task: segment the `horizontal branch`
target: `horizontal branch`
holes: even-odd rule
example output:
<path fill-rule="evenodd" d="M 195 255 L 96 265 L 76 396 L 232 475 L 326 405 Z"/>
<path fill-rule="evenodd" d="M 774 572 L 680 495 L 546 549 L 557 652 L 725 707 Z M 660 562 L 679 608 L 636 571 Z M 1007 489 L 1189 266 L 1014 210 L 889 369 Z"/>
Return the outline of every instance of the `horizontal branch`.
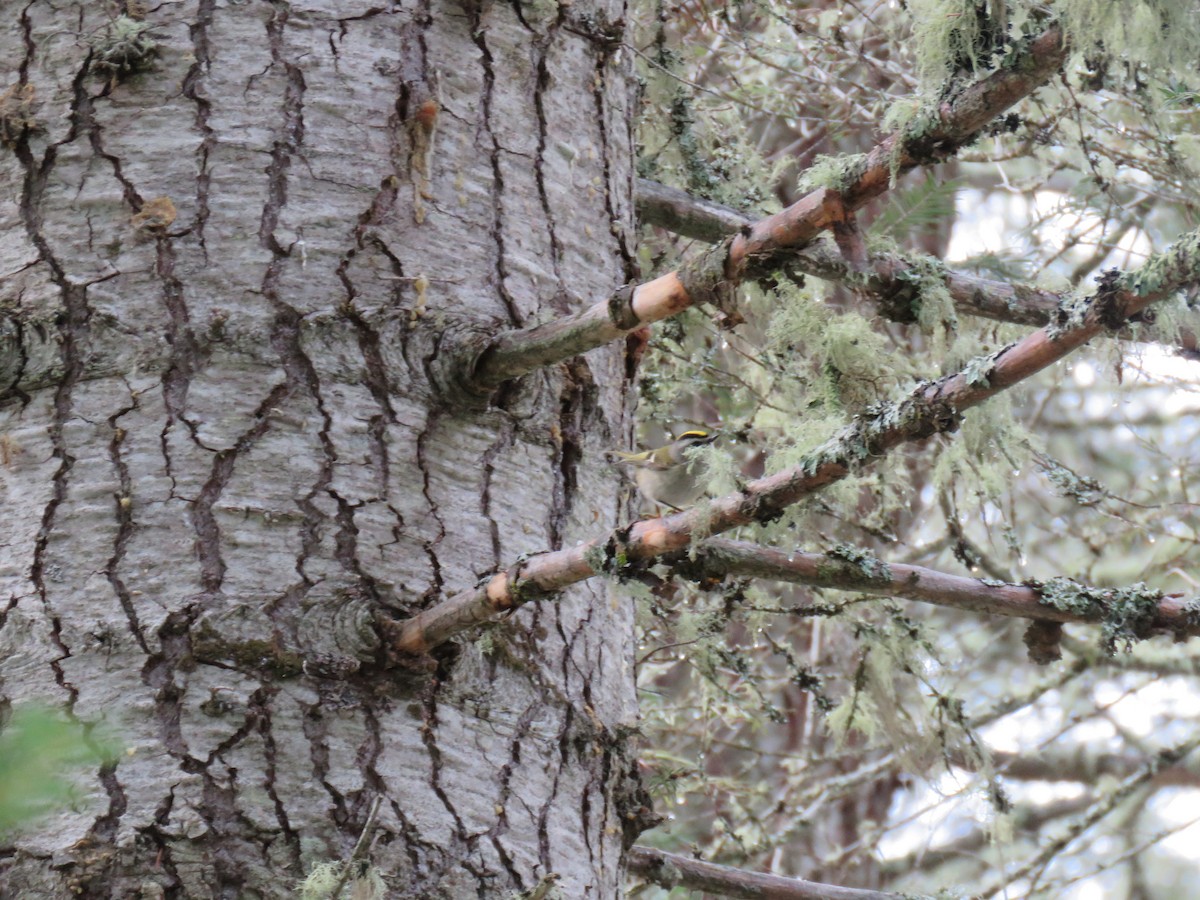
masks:
<path fill-rule="evenodd" d="M 1091 298 L 1081 298 L 1057 314 L 1055 322 L 988 356 L 971 361 L 961 372 L 919 385 L 902 402 L 883 404 L 846 427 L 794 467 L 749 483 L 745 488 L 691 509 L 661 518 L 645 520 L 575 547 L 534 555 L 475 587 L 445 600 L 399 624 L 392 646 L 401 653 L 421 654 L 470 627 L 597 574 L 620 574 L 627 565 L 687 548 L 695 535 L 715 535 L 752 522 L 770 522 L 794 503 L 838 481 L 901 445 L 957 430 L 962 413 L 1057 362 L 1107 329 L 1117 330 L 1151 304 L 1200 279 L 1200 230 L 1191 232 L 1133 272 L 1109 278 Z"/>
<path fill-rule="evenodd" d="M 1016 753 L 990 750 L 991 760 L 997 771 L 1003 777 L 1021 781 L 1081 782 L 1094 785 L 1101 776 L 1128 777 L 1147 761 L 1143 758 L 1134 754 L 1098 753 L 1089 748 L 1077 745 L 1067 751 L 1056 745 L 1052 748 L 1044 748 L 1034 753 Z M 1200 761 L 1181 762 L 1157 770 L 1152 782 L 1157 787 L 1200 787 Z M 966 767 L 966 760 L 955 760 Z"/>
<path fill-rule="evenodd" d="M 637 178 L 635 185 L 635 202 L 638 218 L 641 223 L 659 226 L 675 234 L 712 243 L 739 233 L 753 224 L 753 219 L 728 206 L 690 194 L 685 191 L 649 179 Z"/>
<path fill-rule="evenodd" d="M 854 289 L 872 295 L 884 313 L 897 320 L 911 321 L 916 318 L 911 301 L 917 290 L 912 278 L 918 273 L 913 264 L 900 253 L 871 253 L 867 260 L 865 272 L 855 271 L 833 243 L 819 239 L 788 258 L 788 269 L 827 280 L 852 285 Z M 1013 323 L 1040 326 L 1046 324 L 1062 300 L 1062 295 L 1020 283 L 1009 283 L 946 270 L 942 279 L 959 313 Z M 638 179 L 636 196 L 638 212 L 644 222 L 662 226 L 682 235 L 712 242 L 728 237 L 751 225 L 751 220 L 732 208 L 693 196 L 681 190 L 644 179 Z"/>
<path fill-rule="evenodd" d="M 505 381 L 603 345 L 643 325 L 672 316 L 701 301 L 721 305 L 716 295 L 726 296 L 743 280 L 767 275 L 785 261 L 787 256 L 888 189 L 897 173 L 943 160 L 974 139 L 984 126 L 1048 80 L 1066 57 L 1062 31 L 1054 26 L 1034 40 L 1010 65 L 963 89 L 952 100 L 944 101 L 920 129 L 910 126 L 891 134 L 849 169 L 838 189 L 819 188 L 780 212 L 760 220 L 713 249 L 700 266 L 685 267 L 631 289 L 627 287 L 581 313 L 538 326 L 506 332 L 492 339 L 482 350 L 472 343 L 468 357 L 472 370 L 467 380 L 477 392 L 487 394 Z"/>
<path fill-rule="evenodd" d="M 966 834 L 940 846 L 922 849 L 898 858 L 885 860 L 880 866 L 880 872 L 887 880 L 896 879 L 916 871 L 929 871 L 945 864 L 970 858 L 984 867 L 989 864 L 987 857 L 981 857 L 979 852 L 995 842 L 994 827 L 979 825 Z M 1094 801 L 1088 793 L 1077 797 L 1054 800 L 1043 805 L 1017 807 L 1011 815 L 1014 835 L 1034 834 L 1045 825 L 1068 816 L 1075 815 L 1087 809 Z"/>
<path fill-rule="evenodd" d="M 1105 618 L 1102 603 L 1094 604 L 1084 611 L 1085 603 L 1074 609 L 1060 609 L 1046 603 L 1047 589 L 1034 585 L 1002 583 L 952 574 L 914 565 L 884 562 L 859 551 L 820 553 L 787 552 L 749 542 L 712 538 L 691 549 L 688 558 L 680 561 L 685 575 L 693 573 L 711 578 L 729 576 L 758 578 L 900 598 L 985 614 L 1064 623 L 1094 623 Z M 1188 601 L 1179 597 L 1161 596 L 1147 629 L 1183 635 L 1200 634 L 1200 624 L 1190 612 Z M 1080 586 L 1082 595 L 1099 597 L 1109 589 Z"/>
<path fill-rule="evenodd" d="M 733 867 L 711 863 L 672 853 L 642 846 L 633 846 L 625 857 L 629 871 L 665 888 L 683 887 L 693 891 L 703 891 L 741 900 L 899 900 L 913 895 L 843 887 L 782 876 L 754 873 Z"/>
<path fill-rule="evenodd" d="M 864 272 L 856 271 L 832 243 L 819 239 L 789 258 L 788 269 L 844 285 L 870 296 L 884 315 L 898 322 L 915 321 L 920 297 L 914 279 L 921 274 L 904 254 L 876 252 L 869 255 Z M 939 275 L 958 313 L 1014 324 L 1041 326 L 1048 323 L 1065 295 L 1020 282 L 1007 282 L 947 269 Z M 637 208 L 643 222 L 658 225 L 690 238 L 713 241 L 729 236 L 750 225 L 750 220 L 730 207 L 694 197 L 681 190 L 644 179 L 637 180 Z M 1195 353 L 1198 345 L 1195 330 L 1184 329 L 1180 336 L 1180 349 Z M 1152 340 L 1154 328 L 1141 329 L 1140 336 Z"/>

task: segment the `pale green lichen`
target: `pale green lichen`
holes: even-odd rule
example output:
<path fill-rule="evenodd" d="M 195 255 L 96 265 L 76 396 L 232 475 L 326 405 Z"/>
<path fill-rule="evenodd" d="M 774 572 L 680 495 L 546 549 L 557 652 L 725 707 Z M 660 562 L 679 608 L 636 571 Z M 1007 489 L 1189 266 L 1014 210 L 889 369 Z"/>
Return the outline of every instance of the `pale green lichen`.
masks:
<path fill-rule="evenodd" d="M 363 861 L 327 862 L 315 865 L 308 876 L 298 886 L 301 900 L 337 900 L 345 894 L 359 900 L 379 900 L 387 895 L 387 887 L 377 868 Z"/>
<path fill-rule="evenodd" d="M 120 15 L 100 29 L 92 38 L 93 66 L 97 71 L 116 80 L 121 79 L 149 68 L 158 52 L 157 42 L 149 35 L 150 26 L 145 22 L 139 21 L 125 15 Z"/>
<path fill-rule="evenodd" d="M 990 376 L 995 367 L 995 354 L 976 357 L 968 361 L 962 370 L 962 374 L 968 385 L 975 387 L 986 388 L 990 387 Z"/>
<path fill-rule="evenodd" d="M 1094 621 L 1100 621 L 1102 638 L 1101 647 L 1109 657 L 1114 654 L 1119 643 L 1127 653 L 1134 643 L 1148 637 L 1157 617 L 1159 604 L 1163 597 L 1162 592 L 1139 583 L 1123 588 L 1098 588 L 1084 585 L 1070 578 L 1056 577 L 1035 586 L 1044 605 Z"/>
<path fill-rule="evenodd" d="M 607 563 L 607 557 L 604 545 L 597 543 L 588 547 L 584 550 L 583 557 L 584 561 L 592 571 L 597 574 L 601 574 L 606 571 Z"/>
<path fill-rule="evenodd" d="M 861 408 L 887 394 L 897 383 L 899 378 L 910 373 L 911 367 L 903 355 L 892 352 L 886 337 L 873 327 L 870 320 L 854 312 L 836 313 L 818 300 L 814 290 L 802 290 L 789 286 L 777 290 L 777 302 L 767 329 L 769 348 L 781 354 L 803 353 L 809 378 L 805 390 L 810 407 L 834 411 Z"/>
<path fill-rule="evenodd" d="M 1192 5 L 1174 0 L 1128 0 L 1118 3 L 1107 0 L 1060 0 L 1054 4 L 1054 11 L 1060 16 L 1071 45 L 1081 58 L 1102 50 L 1104 54 L 1151 68 L 1168 67 L 1181 72 L 1194 72 L 1195 48 L 1200 42 L 1200 25 Z"/>
<path fill-rule="evenodd" d="M 940 88 L 948 77 L 958 69 L 979 70 L 983 60 L 983 24 L 976 0 L 909 0 L 910 14 L 914 23 L 913 46 L 917 71 L 925 88 Z"/>
<path fill-rule="evenodd" d="M 1046 334 L 1052 340 L 1056 340 L 1083 325 L 1087 314 L 1091 307 L 1092 299 L 1092 294 L 1090 290 L 1080 287 L 1064 296 L 1052 316 L 1050 322 L 1046 327 Z"/>
<path fill-rule="evenodd" d="M 916 321 L 924 334 L 947 333 L 957 331 L 958 320 L 954 301 L 946 284 L 948 271 L 943 261 L 929 255 L 912 252 L 901 254 L 893 250 L 894 255 L 899 255 L 907 266 L 896 274 L 896 281 L 912 288 L 902 292 L 893 302 L 892 315 L 901 321 Z M 907 303 L 907 308 L 898 307 L 900 302 Z"/>
<path fill-rule="evenodd" d="M 1038 459 L 1039 466 L 1055 488 L 1059 496 L 1071 499 L 1083 506 L 1094 505 L 1108 496 L 1108 492 L 1096 479 L 1078 474 L 1056 459 L 1041 454 Z"/>
<path fill-rule="evenodd" d="M 841 581 L 848 580 L 858 583 L 873 585 L 889 584 L 892 580 L 892 572 L 890 566 L 867 550 L 847 544 L 839 544 L 825 553 L 826 560 L 818 565 L 817 570 L 821 577 Z"/>
<path fill-rule="evenodd" d="M 856 183 L 865 171 L 867 166 L 867 154 L 850 154 L 846 155 L 828 156 L 824 155 L 817 157 L 811 165 L 802 172 L 797 184 L 798 191 L 803 194 L 822 188 L 843 192 Z"/>
<path fill-rule="evenodd" d="M 1172 292 L 1195 282 L 1200 274 L 1200 230 L 1190 232 L 1181 237 L 1167 250 L 1154 255 L 1135 271 L 1120 276 L 1116 282 L 1116 288 L 1128 291 L 1138 297 L 1145 297 L 1161 293 Z"/>

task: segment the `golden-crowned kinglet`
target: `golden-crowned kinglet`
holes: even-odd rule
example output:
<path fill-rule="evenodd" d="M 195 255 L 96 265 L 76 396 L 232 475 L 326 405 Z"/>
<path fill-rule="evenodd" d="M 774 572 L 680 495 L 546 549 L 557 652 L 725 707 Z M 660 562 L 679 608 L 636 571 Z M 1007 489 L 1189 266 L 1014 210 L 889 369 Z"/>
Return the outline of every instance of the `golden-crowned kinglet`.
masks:
<path fill-rule="evenodd" d="M 657 506 L 666 506 L 678 510 L 691 505 L 704 494 L 705 487 L 700 481 L 697 472 L 690 469 L 687 450 L 710 443 L 718 436 L 705 431 L 693 430 L 684 433 L 671 443 L 659 448 L 636 453 L 616 451 L 612 455 L 614 463 L 634 468 L 634 479 L 642 496 Z"/>

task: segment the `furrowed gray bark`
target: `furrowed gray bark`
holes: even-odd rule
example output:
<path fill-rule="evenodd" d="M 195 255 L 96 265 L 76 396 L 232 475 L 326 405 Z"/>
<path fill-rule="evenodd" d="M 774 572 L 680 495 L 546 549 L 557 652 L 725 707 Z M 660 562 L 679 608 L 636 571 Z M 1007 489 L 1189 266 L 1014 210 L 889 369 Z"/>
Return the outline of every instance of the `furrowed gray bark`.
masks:
<path fill-rule="evenodd" d="M 3 703 L 48 702 L 118 741 L 118 759 L 79 776 L 77 803 L 13 836 L 0 855 L 0 892 L 6 896 L 286 896 L 317 864 L 349 860 L 377 798 L 382 800 L 366 861 L 384 874 L 392 897 L 509 896 L 553 873 L 568 896 L 611 899 L 621 894 L 623 843 L 644 823 L 628 735 L 635 720 L 630 607 L 612 603 L 603 585 L 580 586 L 571 605 L 520 614 L 534 641 L 503 633 L 417 671 L 389 668 L 379 616 L 401 617 L 516 554 L 576 543 L 595 526 L 617 523 L 617 478 L 600 451 L 628 440 L 625 363 L 615 346 L 529 381 L 483 410 L 437 403 L 428 375 L 444 338 L 459 329 L 491 334 L 576 310 L 567 286 L 586 283 L 605 293 L 631 278 L 632 72 L 620 48 L 621 4 L 599 0 L 520 12 L 511 5 L 340 2 L 232 4 L 193 0 L 152 7 L 145 19 L 158 50 L 137 73 L 88 70 L 112 10 L 97 3 L 16 4 L 0 37 L 0 86 L 30 84 L 38 97 L 37 124 L 0 149 L 0 299 L 9 347 L 0 417 L 6 514 L 0 535 L 0 683 Z"/>

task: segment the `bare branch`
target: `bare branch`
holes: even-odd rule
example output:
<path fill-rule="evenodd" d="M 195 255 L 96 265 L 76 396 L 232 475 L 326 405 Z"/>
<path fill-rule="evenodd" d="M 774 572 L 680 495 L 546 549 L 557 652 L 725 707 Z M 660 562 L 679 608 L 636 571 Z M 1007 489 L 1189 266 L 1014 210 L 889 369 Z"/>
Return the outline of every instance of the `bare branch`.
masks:
<path fill-rule="evenodd" d="M 979 827 L 947 844 L 915 852 L 896 859 L 886 860 L 881 867 L 882 874 L 889 878 L 897 878 L 916 870 L 928 871 L 949 862 L 976 855 L 994 840 L 994 835 L 987 827 Z M 1081 812 L 1091 805 L 1093 797 L 1086 794 L 1079 797 L 1056 800 L 1042 806 L 1016 808 L 1013 817 L 1013 826 L 1016 833 L 1035 833 L 1043 826 L 1055 820 Z"/>
<path fill-rule="evenodd" d="M 677 234 L 711 243 L 715 243 L 753 225 L 753 220 L 734 209 L 712 201 L 696 197 L 682 190 L 647 179 L 638 178 L 635 187 L 637 212 L 641 223 L 655 225 Z"/>
<path fill-rule="evenodd" d="M 1036 38 L 1010 66 L 976 82 L 939 107 L 930 122 L 918 132 L 902 129 L 887 137 L 854 165 L 838 191 L 820 187 L 781 212 L 763 219 L 712 250 L 702 267 L 680 269 L 631 289 L 627 287 L 581 313 L 543 325 L 502 333 L 480 352 L 474 346 L 468 356 L 475 361 L 470 380 L 479 393 L 487 394 L 505 381 L 611 341 L 640 326 L 672 316 L 699 302 L 714 302 L 712 294 L 729 290 L 746 279 L 768 274 L 824 230 L 886 191 L 897 173 L 944 160 L 973 139 L 986 124 L 1047 81 L 1065 58 L 1065 41 L 1057 25 Z"/>
<path fill-rule="evenodd" d="M 913 895 L 843 887 L 781 876 L 753 873 L 736 868 L 707 862 L 643 846 L 631 847 L 627 857 L 628 870 L 666 888 L 683 887 L 693 891 L 704 891 L 740 900 L 900 900 Z"/>
<path fill-rule="evenodd" d="M 604 571 L 618 575 L 628 563 L 651 559 L 687 547 L 695 534 L 718 534 L 748 523 L 770 521 L 792 504 L 836 482 L 901 445 L 957 430 L 962 413 L 1060 360 L 1107 329 L 1119 329 L 1154 302 L 1165 298 L 1200 277 L 1200 231 L 1194 231 L 1132 273 L 1109 279 L 1096 294 L 1059 311 L 1056 322 L 987 357 L 972 361 L 959 373 L 917 386 L 902 402 L 881 405 L 843 429 L 796 466 L 750 483 L 744 488 L 696 508 L 660 518 L 644 520 L 578 546 L 533 556 L 400 624 L 392 644 L 399 653 L 422 653 L 469 627 Z"/>
<path fill-rule="evenodd" d="M 1024 780 L 1095 783 L 1103 775 L 1126 778 L 1147 763 L 1145 758 L 1132 754 L 1098 753 L 1077 745 L 1065 751 L 1059 747 L 1044 748 L 1034 753 L 1016 753 L 990 750 L 991 759 L 998 773 L 1004 777 L 1016 780 Z M 1154 775 L 1152 782 L 1155 787 L 1200 786 L 1200 761 L 1182 762 L 1163 768 Z M 973 768 L 968 759 L 956 759 L 955 763 L 966 768 Z"/>

